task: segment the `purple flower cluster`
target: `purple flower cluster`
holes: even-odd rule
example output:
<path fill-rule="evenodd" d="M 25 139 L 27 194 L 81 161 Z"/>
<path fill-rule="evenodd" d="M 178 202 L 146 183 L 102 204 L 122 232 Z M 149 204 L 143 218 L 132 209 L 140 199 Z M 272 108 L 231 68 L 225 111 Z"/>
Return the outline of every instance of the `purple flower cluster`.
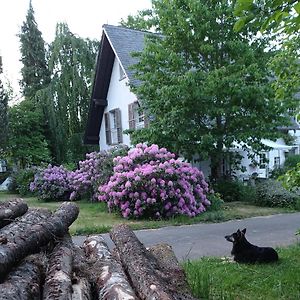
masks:
<path fill-rule="evenodd" d="M 107 183 L 99 187 L 99 201 L 103 201 L 107 202 L 109 209 L 120 211 L 123 217 L 127 218 L 132 217 L 152 217 L 161 218 L 181 214 L 193 217 L 205 211 L 210 203 L 206 196 L 209 190 L 202 172 L 188 163 L 175 159 L 175 154 L 169 152 L 164 148 L 160 148 L 156 145 L 147 146 L 144 144 L 138 144 L 135 148 L 130 150 L 127 156 L 123 157 L 119 156 L 114 159 L 114 174 Z"/>
<path fill-rule="evenodd" d="M 34 181 L 30 183 L 30 191 L 35 192 L 38 194 L 39 199 L 46 201 L 51 201 L 56 200 L 60 201 L 67 200 L 69 197 L 71 189 L 69 182 L 68 175 L 69 177 L 69 171 L 62 166 L 55 166 L 50 165 L 45 169 L 41 170 L 35 174 Z"/>

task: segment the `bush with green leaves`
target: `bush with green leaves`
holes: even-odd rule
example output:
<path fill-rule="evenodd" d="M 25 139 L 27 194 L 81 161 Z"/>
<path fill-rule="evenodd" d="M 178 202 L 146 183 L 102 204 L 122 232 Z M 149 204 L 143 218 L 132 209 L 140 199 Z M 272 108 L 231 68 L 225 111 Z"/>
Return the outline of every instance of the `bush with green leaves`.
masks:
<path fill-rule="evenodd" d="M 277 207 L 296 208 L 299 204 L 300 196 L 295 193 L 284 188 L 282 184 L 275 180 L 271 179 L 267 179 L 256 183 L 256 190 L 257 196 L 255 202 L 255 204 L 262 206 L 273 207 Z"/>
<path fill-rule="evenodd" d="M 220 180 L 212 186 L 215 192 L 219 193 L 222 199 L 226 202 L 240 201 L 247 202 L 251 202 L 255 201 L 256 196 L 256 192 L 254 187 L 246 185 L 245 186 L 242 182 L 235 180 Z"/>
<path fill-rule="evenodd" d="M 300 189 L 300 163 L 298 163 L 295 167 L 289 170 L 283 175 L 278 179 L 282 182 L 283 186 L 290 190 L 294 190 L 299 191 Z"/>

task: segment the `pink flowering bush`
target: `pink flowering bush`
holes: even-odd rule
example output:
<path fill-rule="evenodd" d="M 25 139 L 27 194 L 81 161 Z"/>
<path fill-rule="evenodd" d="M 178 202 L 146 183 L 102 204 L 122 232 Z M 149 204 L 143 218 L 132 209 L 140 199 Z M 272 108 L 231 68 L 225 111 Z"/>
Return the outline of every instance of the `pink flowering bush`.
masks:
<path fill-rule="evenodd" d="M 69 171 L 62 166 L 56 166 L 48 165 L 47 169 L 42 169 L 36 173 L 34 177 L 34 181 L 30 183 L 30 191 L 35 192 L 40 200 L 49 201 L 56 201 L 54 200 L 61 201 L 68 200 L 71 192 L 71 188 L 68 177 L 69 177 Z"/>
<path fill-rule="evenodd" d="M 112 148 L 107 151 L 94 152 L 86 154 L 86 159 L 79 162 L 79 169 L 76 170 L 70 173 L 68 177 L 69 182 L 72 192 L 70 195 L 70 200 L 72 200 L 85 197 L 90 198 L 95 198 L 99 185 L 104 183 L 108 181 L 110 177 L 113 173 L 113 157 L 120 155 L 125 155 L 128 151 L 128 147 L 123 145 Z"/>
<path fill-rule="evenodd" d="M 114 173 L 106 184 L 99 187 L 99 201 L 103 201 L 107 202 L 110 211 L 115 210 L 120 212 L 124 218 L 134 217 L 138 218 L 141 217 L 160 218 L 169 217 L 180 214 L 193 217 L 205 211 L 210 204 L 207 196 L 209 189 L 202 172 L 188 163 L 175 159 L 175 154 L 169 152 L 164 148 L 160 148 L 156 145 L 147 146 L 143 144 L 138 144 L 135 148 L 130 150 L 127 155 L 123 157 L 119 156 L 114 159 L 115 166 Z"/>

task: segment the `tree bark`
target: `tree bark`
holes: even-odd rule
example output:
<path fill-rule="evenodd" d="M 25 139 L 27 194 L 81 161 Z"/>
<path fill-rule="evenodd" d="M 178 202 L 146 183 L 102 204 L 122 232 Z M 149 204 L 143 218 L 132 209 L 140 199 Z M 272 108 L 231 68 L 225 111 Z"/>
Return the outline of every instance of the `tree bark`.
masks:
<path fill-rule="evenodd" d="M 43 300 L 72 300 L 72 273 L 73 251 L 73 244 L 70 235 L 66 234 L 63 238 L 54 248 L 50 256 L 47 268 L 43 294 Z"/>
<path fill-rule="evenodd" d="M 74 203 L 70 202 L 64 202 L 52 216 L 45 220 L 28 228 L 22 232 L 16 234 L 14 241 L 10 242 L 8 241 L 6 244 L 0 245 L 0 280 L 3 280 L 12 267 L 28 255 L 39 252 L 42 246 L 44 246 L 59 237 L 63 237 L 68 230 L 68 228 L 78 216 L 79 210 L 78 206 Z"/>
<path fill-rule="evenodd" d="M 43 271 L 41 255 L 34 255 L 27 258 L 7 276 L 7 279 L 4 283 L 0 284 L 0 300 L 29 300 L 27 299 L 35 300 L 39 300 L 41 295 L 41 287 Z"/>
<path fill-rule="evenodd" d="M 135 294 L 129 283 L 126 275 L 119 261 L 116 260 L 111 254 L 102 236 L 92 236 L 85 240 L 83 247 L 89 262 L 94 266 L 90 273 L 95 277 L 91 280 L 95 283 L 96 288 L 96 292 L 99 298 L 105 300 L 131 300 L 138 299 Z"/>
<path fill-rule="evenodd" d="M 22 199 L 18 198 L 6 202 L 0 203 L 0 228 L 1 228 L 5 226 L 11 222 L 16 218 L 26 213 L 28 209 L 28 206 Z"/>
<path fill-rule="evenodd" d="M 132 285 L 138 296 L 142 299 L 152 300 L 157 299 L 163 300 L 190 299 L 196 299 L 188 293 L 179 290 L 173 285 L 172 280 L 164 271 L 161 267 L 158 261 L 153 254 L 151 254 L 137 238 L 131 229 L 127 225 L 123 224 L 114 227 L 110 233 L 110 235 L 116 246 L 123 266 L 131 281 Z"/>
<path fill-rule="evenodd" d="M 72 286 L 73 291 L 72 296 L 72 300 L 92 300 L 91 287 L 91 286 L 87 278 L 81 277 L 76 277 L 75 281 L 74 279 L 72 280 L 76 282 L 74 282 Z"/>
<path fill-rule="evenodd" d="M 30 228 L 31 226 L 47 219 L 51 216 L 51 212 L 50 210 L 41 208 L 42 209 L 30 209 L 22 216 L 15 219 L 15 221 L 5 226 L 4 228 L 0 229 L 0 244 L 4 244 L 8 242 L 13 242 L 15 237 L 18 237 L 19 233 L 22 233 Z"/>

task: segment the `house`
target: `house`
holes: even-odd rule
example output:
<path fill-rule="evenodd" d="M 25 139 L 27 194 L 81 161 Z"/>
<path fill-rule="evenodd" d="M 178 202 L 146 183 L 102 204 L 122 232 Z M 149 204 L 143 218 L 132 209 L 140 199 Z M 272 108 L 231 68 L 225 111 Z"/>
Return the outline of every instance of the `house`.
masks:
<path fill-rule="evenodd" d="M 150 33 L 117 26 L 108 25 L 104 25 L 102 35 L 100 47 L 97 59 L 96 72 L 93 87 L 88 120 L 84 140 L 84 144 L 99 144 L 101 150 L 105 150 L 115 145 L 122 144 L 131 145 L 129 134 L 124 134 L 124 130 L 129 129 L 137 129 L 148 125 L 143 114 L 139 109 L 139 103 L 137 98 L 130 90 L 129 84 L 135 85 L 140 83 L 133 76 L 133 70 L 129 67 L 138 62 L 137 58 L 132 56 L 132 52 L 139 52 L 143 50 L 145 36 Z M 284 129 L 295 133 L 295 145 L 286 145 L 281 138 L 275 142 L 268 140 L 261 141 L 272 150 L 264 152 L 254 158 L 255 163 L 247 157 L 247 152 L 240 145 L 236 145 L 230 150 L 237 152 L 243 157 L 241 162 L 247 172 L 238 172 L 236 175 L 241 179 L 247 180 L 254 174 L 259 177 L 268 177 L 271 170 L 281 166 L 284 162 L 286 156 L 291 153 L 300 154 L 300 131 L 299 124 L 295 122 L 294 127 Z M 196 162 L 195 160 L 194 165 L 199 166 L 206 176 L 210 175 L 209 161 Z M 223 172 L 225 173 L 232 167 L 224 161 Z M 264 162 L 266 158 L 269 162 Z"/>

